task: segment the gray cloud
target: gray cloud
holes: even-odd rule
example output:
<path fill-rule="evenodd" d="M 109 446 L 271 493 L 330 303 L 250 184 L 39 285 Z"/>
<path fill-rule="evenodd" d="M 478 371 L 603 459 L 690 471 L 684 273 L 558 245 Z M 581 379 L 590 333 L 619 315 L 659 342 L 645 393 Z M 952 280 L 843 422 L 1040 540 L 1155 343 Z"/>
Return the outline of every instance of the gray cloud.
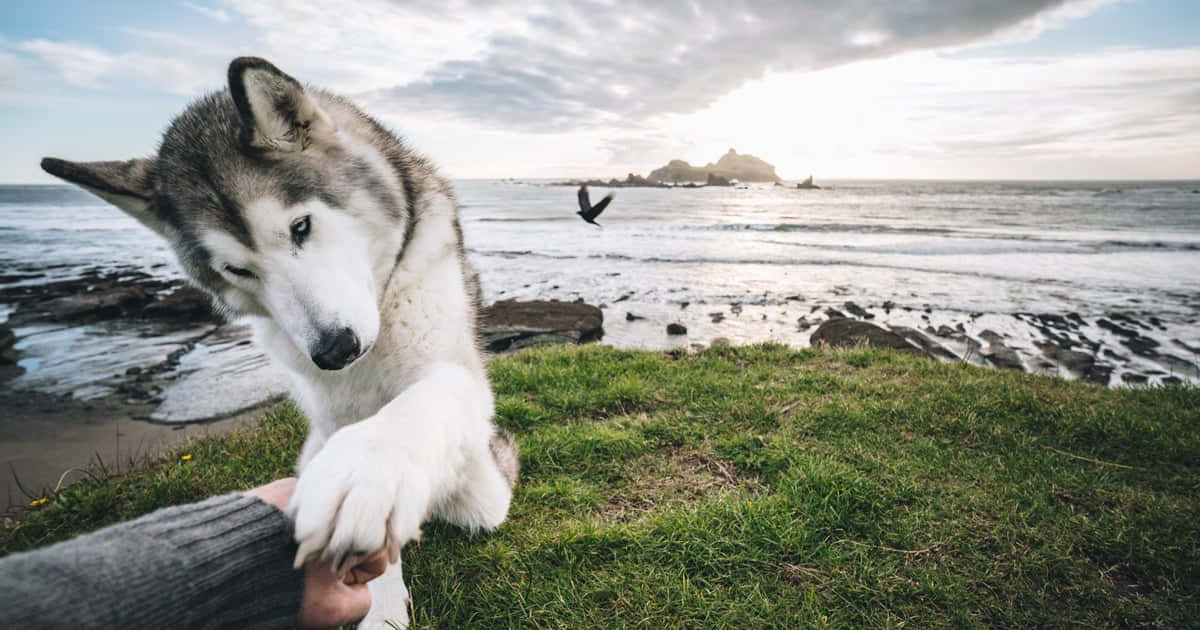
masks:
<path fill-rule="evenodd" d="M 1064 0 L 917 0 L 902 2 L 854 0 L 719 2 L 705 0 L 662 2 L 649 6 L 627 0 L 612 2 L 561 3 L 524 12 L 523 28 L 490 36 L 481 56 L 442 62 L 415 81 L 369 92 L 368 100 L 401 111 L 438 111 L 481 122 L 529 131 L 552 131 L 591 125 L 636 124 L 654 115 L 695 111 L 767 71 L 811 70 L 909 51 L 968 43 L 1022 23 L 1068 3 Z"/>

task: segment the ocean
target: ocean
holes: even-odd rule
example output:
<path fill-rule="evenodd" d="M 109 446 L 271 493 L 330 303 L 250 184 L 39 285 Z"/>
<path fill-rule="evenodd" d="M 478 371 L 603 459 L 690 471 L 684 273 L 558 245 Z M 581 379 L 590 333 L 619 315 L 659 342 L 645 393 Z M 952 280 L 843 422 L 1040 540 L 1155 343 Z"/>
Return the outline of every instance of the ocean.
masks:
<path fill-rule="evenodd" d="M 803 347 L 821 319 L 854 311 L 880 325 L 918 330 L 957 357 L 987 365 L 989 338 L 1004 339 L 1026 370 L 1079 378 L 1044 346 L 1058 335 L 1076 342 L 1106 368 L 1099 380 L 1113 386 L 1200 378 L 1200 181 L 1093 182 L 829 181 L 821 191 L 757 184 L 741 188 L 621 188 L 595 228 L 576 217 L 575 188 L 544 181 L 468 180 L 456 182 L 469 256 L 481 273 L 485 299 L 580 299 L 605 308 L 605 342 L 622 347 L 699 348 L 721 339 L 734 343 L 775 341 Z M 0 290 L 73 278 L 95 269 L 140 270 L 165 279 L 181 277 L 169 251 L 150 232 L 96 198 L 67 186 L 4 186 L 0 188 Z M 146 331 L 133 325 L 96 328 L 43 325 L 16 329 L 22 374 L 0 385 L 14 391 L 24 388 L 83 397 L 112 393 L 105 381 L 146 360 Z M 270 368 L 234 334 L 228 338 L 239 378 Z M 200 342 L 183 357 L 182 369 L 197 371 L 220 353 Z M 666 335 L 669 322 L 686 325 L 688 335 Z M 15 309 L 0 303 L 0 321 Z M 593 202 L 610 190 L 593 187 Z"/>

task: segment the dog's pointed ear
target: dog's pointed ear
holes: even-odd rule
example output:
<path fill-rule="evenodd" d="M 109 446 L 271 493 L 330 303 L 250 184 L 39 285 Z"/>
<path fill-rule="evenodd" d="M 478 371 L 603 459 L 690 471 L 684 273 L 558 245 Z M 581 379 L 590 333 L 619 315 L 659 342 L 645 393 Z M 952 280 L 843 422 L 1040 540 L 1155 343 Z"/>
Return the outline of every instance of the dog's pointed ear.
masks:
<path fill-rule="evenodd" d="M 135 159 L 124 161 L 75 162 L 48 157 L 41 160 L 41 168 L 48 173 L 78 186 L 100 197 L 119 208 L 159 234 L 165 236 L 169 233 L 170 227 L 157 211 L 153 203 L 155 175 L 155 159 Z"/>
<path fill-rule="evenodd" d="M 242 123 L 241 140 L 246 146 L 262 150 L 286 152 L 303 150 L 315 139 L 329 138 L 335 130 L 333 122 L 301 84 L 266 60 L 255 57 L 239 57 L 232 61 L 228 70 L 229 89 Z"/>

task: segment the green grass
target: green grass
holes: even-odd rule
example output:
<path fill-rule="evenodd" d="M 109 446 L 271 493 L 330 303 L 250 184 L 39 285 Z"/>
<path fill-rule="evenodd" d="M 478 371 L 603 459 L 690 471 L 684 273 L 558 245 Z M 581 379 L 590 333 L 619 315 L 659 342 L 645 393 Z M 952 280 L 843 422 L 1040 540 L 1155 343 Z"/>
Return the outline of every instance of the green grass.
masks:
<path fill-rule="evenodd" d="M 414 599 L 414 627 L 729 627 L 1197 627 L 1200 612 L 1200 389 L 1189 387 L 1109 390 L 1059 379 L 951 365 L 874 350 L 796 350 L 767 345 L 712 349 L 695 355 L 622 351 L 600 346 L 538 349 L 492 362 L 499 422 L 519 436 L 523 469 L 509 521 L 494 535 L 470 537 L 450 527 L 430 523 L 421 542 L 405 549 L 405 570 Z M 265 482 L 288 473 L 304 433 L 304 423 L 292 406 L 270 410 L 259 428 L 226 438 L 205 439 L 130 475 L 72 485 L 16 528 L 0 532 L 2 553 L 36 547 L 155 509 Z"/>

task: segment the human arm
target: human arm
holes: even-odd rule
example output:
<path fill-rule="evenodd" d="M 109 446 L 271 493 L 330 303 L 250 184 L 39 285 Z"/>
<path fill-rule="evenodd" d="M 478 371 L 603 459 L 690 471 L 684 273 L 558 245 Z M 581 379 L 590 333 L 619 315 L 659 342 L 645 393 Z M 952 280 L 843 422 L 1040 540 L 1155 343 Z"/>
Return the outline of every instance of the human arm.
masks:
<path fill-rule="evenodd" d="M 257 498 L 232 493 L 193 504 L 162 509 L 135 520 L 115 525 L 53 546 L 0 559 L 0 627 L 61 628 L 184 628 L 201 627 L 288 628 L 295 624 L 301 605 L 304 575 L 290 566 L 295 549 L 288 519 L 277 508 Z"/>
<path fill-rule="evenodd" d="M 196 504 L 163 509 L 136 520 L 116 525 L 57 545 L 0 559 L 0 627 L 61 628 L 152 628 L 167 627 L 314 628 L 334 626 L 361 618 L 371 606 L 366 584 L 386 569 L 386 555 L 381 552 L 352 563 L 341 576 L 330 573 L 327 564 L 306 566 L 303 572 L 291 568 L 295 548 L 289 520 L 282 513 L 295 487 L 295 478 L 279 480 L 240 494 L 225 495 Z"/>

